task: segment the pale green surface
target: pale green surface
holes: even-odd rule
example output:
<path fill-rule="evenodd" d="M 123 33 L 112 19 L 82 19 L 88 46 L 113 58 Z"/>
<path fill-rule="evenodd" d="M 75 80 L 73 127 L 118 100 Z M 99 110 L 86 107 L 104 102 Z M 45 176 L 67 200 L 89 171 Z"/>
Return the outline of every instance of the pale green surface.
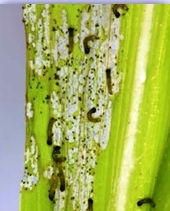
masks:
<path fill-rule="evenodd" d="M 166 5 L 156 5 L 155 7 L 153 20 L 154 24 L 149 58 L 149 62 L 147 66 L 147 78 L 145 88 L 144 99 L 142 103 L 140 114 L 140 130 L 137 136 L 138 140 L 135 149 L 135 153 L 136 157 L 141 159 L 136 164 L 135 168 L 131 177 L 131 184 L 128 191 L 127 200 L 128 202 L 126 206 L 127 210 L 150 210 L 150 205 L 144 205 L 139 209 L 136 204 L 140 198 L 148 197 L 153 198 L 156 204 L 156 210 L 164 210 L 161 205 L 157 209 L 157 202 L 154 196 L 155 185 L 157 174 L 163 154 L 169 128 L 170 106 L 169 89 L 170 91 L 170 66 L 169 57 L 170 53 L 168 48 L 169 44 L 170 28 L 169 22 L 170 16 L 169 11 L 170 7 Z M 105 201 L 104 206 L 100 210 L 104 210 L 109 200 L 113 201 L 107 209 L 110 210 L 114 203 L 116 195 L 116 189 L 114 194 L 110 195 L 111 190 L 114 186 L 118 177 L 122 150 L 124 143 L 124 134 L 128 119 L 129 109 L 129 104 L 131 96 L 131 92 L 135 59 L 138 36 L 141 21 L 140 16 L 143 6 L 139 5 L 131 5 L 128 13 L 123 19 L 123 23 L 122 30 L 125 38 L 122 43 L 119 59 L 118 66 L 124 73 L 124 83 L 122 83 L 121 93 L 117 98 L 113 111 L 113 120 L 112 125 L 111 140 L 108 147 L 109 153 L 103 151 L 103 156 L 100 157 L 100 162 L 109 163 L 109 168 L 106 164 L 102 166 L 105 177 L 101 176 L 100 181 L 101 183 L 103 177 L 103 186 L 100 185 L 97 192 L 101 197 L 99 200 L 100 208 Z M 161 185 L 158 181 L 159 190 L 162 197 L 162 203 L 168 204 L 164 200 L 164 194 L 162 194 Z M 107 197 L 103 197 L 103 192 L 105 189 Z M 166 200 L 170 198 L 167 193 Z M 167 171 L 166 173 L 167 177 L 170 176 Z M 112 183 L 108 182 L 112 179 Z M 96 198 L 99 196 L 96 193 Z M 166 185 L 168 182 L 166 179 Z M 170 209 L 168 206 L 167 210 Z M 101 171 L 99 166 L 99 171 Z"/>
<path fill-rule="evenodd" d="M 169 46 L 170 28 L 170 5 L 155 5 L 153 18 L 154 26 L 153 24 L 151 43 L 149 57 L 149 62 L 147 65 L 147 77 L 144 92 L 144 98 L 140 110 L 140 121 L 139 126 L 140 130 L 137 136 L 137 143 L 135 146 L 135 155 L 138 160 L 131 176 L 130 185 L 126 197 L 128 202 L 125 209 L 133 211 L 140 210 L 146 211 L 151 210 L 150 205 L 144 205 L 139 209 L 136 204 L 139 198 L 145 197 L 149 197 L 153 198 L 156 204 L 155 210 L 167 211 L 170 209 L 169 180 L 170 176 L 169 171 L 169 144 L 167 140 L 169 130 L 170 116 L 170 95 L 168 94 L 170 89 L 170 64 L 169 60 L 170 50 Z M 123 80 L 120 93 L 117 96 L 113 107 L 112 120 L 112 129 L 109 143 L 107 149 L 101 152 L 99 157 L 95 175 L 94 194 L 94 211 L 120 211 L 115 209 L 116 193 L 116 187 L 119 174 L 124 144 L 125 132 L 128 122 L 129 109 L 132 96 L 132 86 L 134 77 L 136 54 L 142 19 L 142 13 L 146 5 L 128 5 L 129 9 L 128 13 L 122 17 L 122 32 L 124 39 L 121 44 L 118 61 L 118 68 L 123 74 Z M 45 142 L 47 135 L 46 131 L 50 114 L 49 106 L 44 97 L 51 91 L 51 87 L 55 84 L 55 80 L 47 81 L 40 81 L 43 85 L 42 89 L 36 89 L 36 86 L 39 81 L 37 76 L 33 82 L 34 76 L 27 71 L 27 99 L 37 98 L 34 105 L 34 119 L 30 125 L 27 121 L 27 140 L 30 140 L 30 133 L 34 133 L 38 141 L 39 152 L 42 155 L 39 160 L 39 167 L 43 172 L 48 160 L 51 161 L 51 156 L 52 148 L 46 146 Z M 53 210 L 53 204 L 49 201 L 48 196 L 49 182 L 40 174 L 40 179 L 37 187 L 32 191 L 22 190 L 21 211 Z M 77 19 L 74 20 L 73 7 L 66 5 L 71 18 L 70 24 L 73 25 Z M 54 68 L 51 71 L 46 78 L 53 78 Z M 32 50 L 31 54 L 27 54 L 27 60 L 35 56 Z M 164 151 L 166 145 L 166 152 L 163 162 L 162 159 Z M 66 210 L 71 211 L 69 202 Z M 75 54 L 79 55 L 78 48 Z M 55 11 L 60 10 L 60 5 Z M 27 34 L 30 29 L 26 29 Z M 44 99 L 45 103 L 41 103 Z M 76 9 L 80 7 L 79 4 Z M 60 17 L 57 15 L 56 19 Z"/>
<path fill-rule="evenodd" d="M 155 186 L 154 193 L 153 198 L 154 196 L 154 200 L 158 202 L 156 207 L 155 210 L 157 211 L 159 210 L 168 211 L 170 207 L 170 195 L 169 197 L 170 191 L 170 184 L 169 180 L 170 176 L 170 135 L 168 135 L 166 146 L 164 153 L 163 160 L 162 160 L 160 169 L 158 173 Z"/>

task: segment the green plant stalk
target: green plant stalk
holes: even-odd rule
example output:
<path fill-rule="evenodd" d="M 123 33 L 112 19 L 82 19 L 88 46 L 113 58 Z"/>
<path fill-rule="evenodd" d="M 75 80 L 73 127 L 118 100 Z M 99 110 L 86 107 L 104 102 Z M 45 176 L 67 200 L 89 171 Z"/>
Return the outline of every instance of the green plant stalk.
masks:
<path fill-rule="evenodd" d="M 137 67 L 138 62 L 141 64 L 133 75 L 139 73 L 138 78 L 135 79 L 134 84 L 130 82 L 130 80 L 127 75 L 127 79 L 129 83 L 135 85 L 138 79 L 137 88 L 139 87 L 139 93 L 136 89 L 132 94 L 131 107 L 129 113 L 133 115 L 137 109 L 138 120 L 128 115 L 125 135 L 123 135 L 123 153 L 124 159 L 121 163 L 120 167 L 122 175 L 119 172 L 120 190 L 120 194 L 115 195 L 120 201 L 120 207 L 115 210 L 135 210 L 137 201 L 142 198 L 148 197 L 152 198 L 153 197 L 155 182 L 157 174 L 163 154 L 169 127 L 169 97 L 168 93 L 169 87 L 169 65 L 168 58 L 169 50 L 165 47 L 170 44 L 168 39 L 169 33 L 169 26 L 162 19 L 162 13 L 167 21 L 169 18 L 169 8 L 166 8 L 165 5 L 156 5 L 151 9 L 152 5 L 147 5 L 144 9 L 142 21 L 147 21 L 140 24 L 139 44 L 134 43 L 133 34 L 137 34 L 137 25 L 135 25 L 134 19 L 126 23 L 126 28 L 130 27 L 134 27 L 128 37 L 130 37 L 130 46 L 136 44 L 137 50 L 128 51 L 128 55 L 133 51 L 137 53 L 134 57 L 136 65 L 127 58 L 126 63 L 127 74 L 130 78 L 131 76 L 128 71 Z M 140 86 L 140 78 L 143 83 L 143 76 L 146 79 L 142 85 L 144 85 L 143 90 L 143 96 L 138 106 L 136 102 L 142 90 Z M 148 33 L 151 32 L 146 39 L 142 39 L 142 34 Z M 143 205 L 142 209 L 150 210 L 150 205 Z M 138 121 L 135 134 L 129 132 L 134 131 L 136 121 Z M 121 57 L 124 61 L 120 62 L 125 65 L 125 58 Z M 145 50 L 148 46 L 148 56 Z M 127 91 L 129 87 L 127 86 L 123 89 Z M 149 18 L 151 22 L 150 29 L 149 26 Z M 139 16 L 140 12 L 135 8 Z M 127 41 L 124 40 L 124 44 L 129 42 Z M 142 40 L 142 44 L 140 47 L 140 41 Z M 135 102 L 134 108 L 133 106 L 133 102 Z M 127 176 L 129 176 L 128 182 L 127 180 Z M 123 200 L 125 204 L 123 208 Z M 118 138 L 120 143 L 121 138 Z M 126 196 L 123 198 L 123 193 Z M 141 47 L 141 53 L 139 50 Z M 134 58 L 131 55 L 130 58 Z M 129 142 L 127 141 L 129 137 Z M 133 143 L 133 138 L 135 139 Z M 146 76 L 144 73 L 145 70 Z"/>
<path fill-rule="evenodd" d="M 170 168 L 170 164 L 169 166 L 170 161 L 169 157 L 170 153 L 170 134 L 168 134 L 168 136 L 166 146 L 164 153 L 163 160 L 162 158 L 161 166 L 159 170 L 159 172 L 157 176 L 156 181 L 154 192 L 154 197 L 155 201 L 158 201 L 157 205 L 155 210 L 160 210 L 160 209 L 165 211 L 169 210 L 170 204 L 169 190 L 170 186 L 169 182 Z"/>
<path fill-rule="evenodd" d="M 163 173 L 158 174 L 167 142 L 170 119 L 170 101 L 168 93 L 170 76 L 169 49 L 169 13 L 170 7 L 166 5 L 128 5 L 128 12 L 116 20 L 110 6 L 98 5 L 52 5 L 48 6 L 42 5 L 24 5 L 24 17 L 27 45 L 26 108 L 26 135 L 25 172 L 21 187 L 20 211 L 33 210 L 87 210 L 89 197 L 93 199 L 93 209 L 98 211 L 111 210 L 119 211 L 134 210 L 150 210 L 149 203 L 138 208 L 137 203 L 139 199 L 147 197 L 153 198 L 157 207 L 160 202 L 165 204 L 164 195 L 155 196 L 155 190 L 161 191 L 161 184 L 155 180 L 161 181 Z M 53 138 L 53 145 L 61 145 L 61 155 L 66 157 L 66 161 L 63 165 L 66 182 L 66 189 L 63 194 L 57 186 L 54 204 L 48 199 L 48 191 L 52 185 L 51 176 L 52 172 L 56 173 L 57 169 L 52 157 L 52 148 L 46 144 L 48 123 L 51 117 L 58 119 L 52 130 L 58 136 Z M 89 123 L 86 115 L 90 108 L 89 104 L 99 106 L 104 113 L 99 113 L 101 117 L 101 123 Z M 82 38 L 86 34 L 96 34 L 100 39 L 91 43 L 90 55 L 85 55 L 83 51 Z M 68 47 L 68 27 L 73 27 L 80 36 L 74 40 L 73 51 L 71 55 L 67 55 Z M 108 96 L 107 83 L 104 73 L 105 69 L 113 67 L 112 80 L 116 83 L 112 87 L 114 91 L 113 96 Z M 119 54 L 108 51 L 109 41 L 111 45 L 117 42 Z M 71 116 L 69 112 L 75 102 L 77 108 Z M 116 23 L 118 32 L 113 32 L 112 22 Z M 109 125 L 109 112 L 111 112 L 111 131 Z M 109 15 L 104 19 L 98 20 L 105 14 Z M 120 41 L 120 48 L 118 41 L 122 38 L 121 33 L 125 39 Z M 111 37 L 115 33 L 118 40 Z M 83 83 L 83 93 L 79 89 Z M 122 75 L 121 87 L 118 86 Z M 69 132 L 76 129 L 72 136 Z M 110 130 L 109 141 L 107 138 Z M 79 99 L 74 102 L 74 98 Z M 77 127 L 73 126 L 76 122 Z M 120 23 L 121 28 L 119 33 Z"/>

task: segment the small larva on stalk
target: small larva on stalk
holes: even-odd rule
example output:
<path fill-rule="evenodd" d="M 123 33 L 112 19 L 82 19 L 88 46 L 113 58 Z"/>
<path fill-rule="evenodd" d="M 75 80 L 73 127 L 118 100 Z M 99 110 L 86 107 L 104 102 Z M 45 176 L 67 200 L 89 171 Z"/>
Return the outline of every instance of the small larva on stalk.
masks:
<path fill-rule="evenodd" d="M 87 36 L 84 40 L 83 42 L 85 54 L 89 54 L 90 50 L 90 48 L 88 44 L 89 41 L 94 41 L 92 40 L 98 39 L 98 37 L 94 35 L 89 35 L 91 36 Z"/>
<path fill-rule="evenodd" d="M 153 208 L 154 207 L 156 206 L 154 202 L 151 198 L 145 198 L 140 200 L 137 202 L 138 207 L 139 206 L 141 206 L 145 203 L 146 203 L 150 204 Z"/>
<path fill-rule="evenodd" d="M 89 121 L 96 123 L 101 121 L 101 118 L 95 118 L 91 115 L 96 112 L 96 108 L 92 107 L 94 108 L 90 109 L 91 110 L 87 113 L 87 117 Z"/>
<path fill-rule="evenodd" d="M 53 160 L 57 163 L 58 162 L 63 162 L 67 159 L 64 157 L 58 157 L 58 154 L 60 154 L 60 148 L 62 147 L 58 146 L 55 146 L 53 150 L 52 155 Z"/>
<path fill-rule="evenodd" d="M 49 122 L 48 127 L 48 138 L 47 143 L 48 145 L 52 145 L 52 135 L 53 137 L 52 129 L 53 125 L 56 120 L 57 119 L 55 119 L 52 117 Z"/>
<path fill-rule="evenodd" d="M 91 5 L 90 7 L 89 5 L 87 13 L 88 12 L 89 14 L 91 7 Z"/>
<path fill-rule="evenodd" d="M 111 84 L 111 70 L 110 69 L 106 69 L 106 73 L 107 85 L 109 94 L 113 94 Z"/>
<path fill-rule="evenodd" d="M 57 160 L 58 156 L 59 153 L 60 155 L 60 151 L 61 147 L 59 146 L 54 146 L 53 149 L 52 156 L 55 162 Z"/>
<path fill-rule="evenodd" d="M 58 157 L 58 154 L 60 154 L 60 148 L 62 147 L 58 146 L 54 146 L 53 150 L 52 155 L 53 160 L 57 163 L 58 162 L 63 162 L 67 159 L 64 157 Z"/>
<path fill-rule="evenodd" d="M 60 148 L 62 147 L 58 146 L 55 146 L 52 153 L 53 160 L 56 162 L 59 173 L 59 175 L 58 175 L 60 179 L 60 190 L 63 191 L 65 190 L 65 178 L 62 166 L 62 162 L 63 162 L 67 159 L 64 157 L 58 157 L 58 154 L 60 154 Z"/>
<path fill-rule="evenodd" d="M 88 206 L 87 210 L 89 211 L 93 211 L 93 201 L 90 197 L 88 200 Z"/>
<path fill-rule="evenodd" d="M 58 169 L 59 171 L 59 175 L 58 175 L 60 179 L 60 191 L 63 191 L 61 192 L 65 191 L 65 178 L 62 166 L 62 163 L 58 161 L 57 164 Z"/>
<path fill-rule="evenodd" d="M 52 182 L 52 185 L 49 191 L 49 198 L 52 202 L 54 199 L 55 193 L 55 189 L 56 189 L 58 184 L 57 180 L 57 176 L 53 173 L 51 178 Z"/>
<path fill-rule="evenodd" d="M 68 29 L 69 35 L 69 40 L 68 51 L 69 55 L 72 51 L 73 49 L 73 42 L 74 32 L 74 28 L 70 28 Z"/>
<path fill-rule="evenodd" d="M 117 10 L 120 8 L 124 10 L 128 11 L 128 6 L 127 8 L 126 4 L 114 4 L 113 8 L 113 12 L 116 18 L 119 18 L 120 16 L 120 12 Z"/>
<path fill-rule="evenodd" d="M 61 163 L 65 161 L 66 161 L 66 157 L 58 157 L 60 158 L 55 158 L 55 162 L 57 163 Z"/>

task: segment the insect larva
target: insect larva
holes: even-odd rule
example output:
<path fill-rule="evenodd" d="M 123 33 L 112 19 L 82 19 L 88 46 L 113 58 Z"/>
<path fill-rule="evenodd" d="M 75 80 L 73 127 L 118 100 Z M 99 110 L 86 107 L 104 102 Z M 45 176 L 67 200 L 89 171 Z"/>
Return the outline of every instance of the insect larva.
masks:
<path fill-rule="evenodd" d="M 53 156 L 54 161 L 57 163 L 61 163 L 67 160 L 66 159 L 65 157 L 58 157 L 60 158 L 56 157 L 55 160 Z"/>
<path fill-rule="evenodd" d="M 156 206 L 154 202 L 151 198 L 146 198 L 139 200 L 137 203 L 138 206 L 142 206 L 144 203 L 148 203 L 153 207 L 155 207 Z"/>
<path fill-rule="evenodd" d="M 60 191 L 63 191 L 61 192 L 65 191 L 65 178 L 64 173 L 62 167 L 62 163 L 61 162 L 57 162 L 57 166 L 59 171 L 60 185 Z"/>
<path fill-rule="evenodd" d="M 47 143 L 48 145 L 52 145 L 52 135 L 53 137 L 52 129 L 53 125 L 56 120 L 57 119 L 55 119 L 52 117 L 49 122 L 48 127 L 48 138 Z"/>
<path fill-rule="evenodd" d="M 109 94 L 114 94 L 112 93 L 111 80 L 111 70 L 110 69 L 106 69 L 106 73 L 107 85 Z"/>
<path fill-rule="evenodd" d="M 53 160 L 57 163 L 60 162 L 60 163 L 65 161 L 67 159 L 64 157 L 58 157 L 58 154 L 60 154 L 60 148 L 62 147 L 58 146 L 55 146 L 53 150 L 52 155 Z"/>
<path fill-rule="evenodd" d="M 51 178 L 52 180 L 52 185 L 49 192 L 49 198 L 52 202 L 54 199 L 55 194 L 55 190 L 57 187 L 58 182 L 57 184 L 57 178 L 55 174 L 53 173 Z"/>
<path fill-rule="evenodd" d="M 60 154 L 60 151 L 61 147 L 57 145 L 55 146 L 54 147 L 54 151 L 56 154 Z"/>
<path fill-rule="evenodd" d="M 87 113 L 87 117 L 89 121 L 96 123 L 96 122 L 100 122 L 101 120 L 101 118 L 95 118 L 91 115 L 96 112 L 96 108 L 93 107 L 92 109 L 89 109 L 91 110 Z"/>
<path fill-rule="evenodd" d="M 87 210 L 89 211 L 93 211 L 93 201 L 90 197 L 88 200 L 88 209 Z"/>
<path fill-rule="evenodd" d="M 58 154 L 60 154 L 60 148 L 62 147 L 58 146 L 54 146 L 52 154 L 53 159 L 56 163 L 58 168 L 60 181 L 60 190 L 63 191 L 65 190 L 65 180 L 64 173 L 62 167 L 62 162 L 63 162 L 67 159 L 64 157 L 58 157 Z"/>
<path fill-rule="evenodd" d="M 92 35 L 88 36 L 84 39 L 84 41 L 83 42 L 85 54 L 89 54 L 90 50 L 90 48 L 88 44 L 89 41 L 92 41 L 98 38 L 96 37 L 98 36 Z"/>
<path fill-rule="evenodd" d="M 54 158 L 55 162 L 58 157 L 58 154 L 60 154 L 60 151 L 61 147 L 59 146 L 54 146 L 52 154 L 53 160 Z"/>
<path fill-rule="evenodd" d="M 72 51 L 73 49 L 73 42 L 74 32 L 74 28 L 70 28 L 68 29 L 69 35 L 69 40 L 68 51 L 69 55 Z"/>
<path fill-rule="evenodd" d="M 124 10 L 128 11 L 128 6 L 127 8 L 126 4 L 114 4 L 113 8 L 113 12 L 116 18 L 119 18 L 120 16 L 120 14 L 118 10 L 120 8 Z"/>

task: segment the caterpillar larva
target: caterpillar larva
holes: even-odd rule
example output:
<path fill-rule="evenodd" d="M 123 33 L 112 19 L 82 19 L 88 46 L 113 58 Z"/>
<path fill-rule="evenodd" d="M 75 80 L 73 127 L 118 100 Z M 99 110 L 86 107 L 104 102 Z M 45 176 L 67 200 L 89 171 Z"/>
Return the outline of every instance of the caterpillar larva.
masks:
<path fill-rule="evenodd" d="M 87 117 L 89 121 L 96 123 L 101 121 L 101 118 L 95 118 L 91 115 L 96 112 L 96 108 L 92 107 L 94 108 L 90 109 L 91 110 L 87 113 Z"/>
<path fill-rule="evenodd" d="M 84 39 L 84 41 L 83 42 L 85 54 L 89 54 L 90 50 L 90 48 L 88 44 L 89 41 L 92 41 L 98 38 L 96 37 L 98 36 L 92 35 L 88 36 Z"/>
<path fill-rule="evenodd" d="M 154 202 L 151 198 L 146 198 L 139 200 L 137 203 L 138 206 L 142 206 L 144 203 L 148 203 L 153 207 L 155 207 L 156 206 Z"/>

